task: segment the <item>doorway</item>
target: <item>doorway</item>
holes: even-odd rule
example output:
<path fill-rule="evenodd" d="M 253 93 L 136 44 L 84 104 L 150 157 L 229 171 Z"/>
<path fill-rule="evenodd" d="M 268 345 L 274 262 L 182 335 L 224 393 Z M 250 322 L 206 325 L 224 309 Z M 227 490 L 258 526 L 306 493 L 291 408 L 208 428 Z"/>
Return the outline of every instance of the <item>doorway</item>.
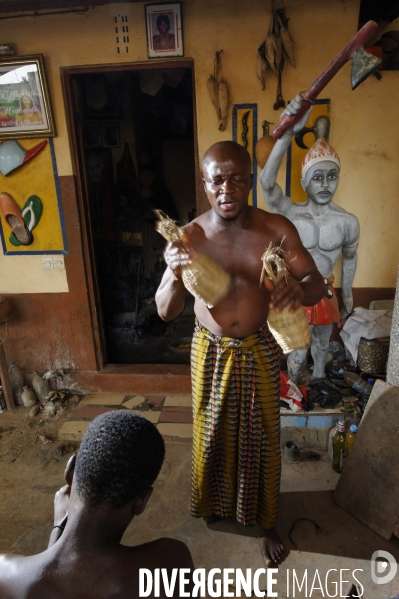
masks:
<path fill-rule="evenodd" d="M 194 326 L 193 299 L 189 295 L 183 313 L 171 323 L 165 323 L 158 317 L 154 297 L 166 266 L 163 259 L 165 241 L 155 230 L 156 217 L 152 209 L 160 209 L 180 224 L 185 224 L 195 218 L 197 211 L 197 154 L 193 66 L 190 61 L 172 61 L 168 63 L 76 68 L 66 70 L 64 79 L 82 219 L 86 268 L 92 304 L 93 328 L 99 344 L 98 359 L 100 368 L 107 364 L 188 364 L 190 342 Z"/>

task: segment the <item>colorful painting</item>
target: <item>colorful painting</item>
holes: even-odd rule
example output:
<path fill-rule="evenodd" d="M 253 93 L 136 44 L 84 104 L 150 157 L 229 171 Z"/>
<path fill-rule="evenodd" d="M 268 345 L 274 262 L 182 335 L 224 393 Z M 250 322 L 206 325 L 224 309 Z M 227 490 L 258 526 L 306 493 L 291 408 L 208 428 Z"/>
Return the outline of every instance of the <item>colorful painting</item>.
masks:
<path fill-rule="evenodd" d="M 255 148 L 257 141 L 257 104 L 235 104 L 233 107 L 232 119 L 233 131 L 233 140 L 246 148 L 251 156 L 252 166 L 252 170 L 254 177 L 253 186 L 249 196 L 249 204 L 256 207 L 257 205 L 257 166 L 255 152 Z"/>
<path fill-rule="evenodd" d="M 287 152 L 286 181 L 286 195 L 291 198 L 293 202 L 304 202 L 307 196 L 301 185 L 301 167 L 302 161 L 308 150 L 316 141 L 315 135 L 312 131 L 308 131 L 303 137 L 303 143 L 307 148 L 300 147 L 294 138 Z M 317 99 L 314 105 L 309 118 L 306 124 L 306 128 L 310 129 L 314 127 L 315 122 L 318 117 L 323 116 L 330 117 L 330 99 Z"/>
<path fill-rule="evenodd" d="M 43 57 L 39 55 L 10 58 L 0 57 L 0 139 L 14 138 L 43 137 L 55 136 L 55 132 L 44 69 Z"/>
<path fill-rule="evenodd" d="M 4 213 L 0 212 L 0 235 L 4 253 L 6 255 L 59 254 L 67 253 L 66 239 L 54 149 L 52 138 L 48 143 L 35 155 L 28 161 L 12 171 L 6 176 L 0 174 L 2 194 L 10 196 L 15 203 L 13 215 L 17 210 L 22 216 L 26 229 L 30 232 L 31 238 L 27 243 L 19 243 L 18 238 L 22 239 L 18 229 L 13 229 L 10 225 L 17 218 L 6 222 Z M 37 139 L 26 139 L 19 143 L 28 152 L 42 141 Z M 12 205 L 8 197 L 8 206 Z"/>

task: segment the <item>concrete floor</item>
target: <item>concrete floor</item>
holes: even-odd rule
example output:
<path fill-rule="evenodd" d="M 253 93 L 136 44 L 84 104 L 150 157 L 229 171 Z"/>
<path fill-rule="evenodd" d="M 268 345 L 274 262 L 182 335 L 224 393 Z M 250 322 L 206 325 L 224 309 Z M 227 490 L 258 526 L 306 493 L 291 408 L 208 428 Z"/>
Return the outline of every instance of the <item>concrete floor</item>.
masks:
<path fill-rule="evenodd" d="M 278 597 L 320 598 L 342 595 L 338 584 L 338 591 L 333 583 L 339 581 L 341 568 L 343 581 L 351 581 L 351 572 L 356 569 L 363 569 L 355 574 L 365 588 L 363 599 L 388 599 L 399 592 L 399 575 L 390 583 L 381 586 L 372 582 L 370 574 L 370 558 L 375 550 L 386 550 L 399 560 L 399 540 L 387 542 L 335 504 L 331 495 L 339 476 L 332 471 L 327 454 L 323 453 L 320 461 L 306 461 L 296 464 L 283 463 L 280 518 L 278 528 L 288 552 L 276 575 L 277 583 L 272 589 L 278 592 Z M 36 434 L 35 424 L 20 415 L 3 413 L 1 417 L 0 466 L 1 488 L 0 517 L 0 552 L 27 554 L 39 552 L 46 547 L 52 520 L 52 505 L 54 492 L 63 484 L 62 473 L 69 455 L 56 456 L 57 443 L 44 445 L 33 442 Z M 150 502 L 144 514 L 134 520 L 125 533 L 123 542 L 130 545 L 141 543 L 164 535 L 184 540 L 190 548 L 196 568 L 215 568 L 256 569 L 264 567 L 257 546 L 255 530 L 229 521 L 209 528 L 200 520 L 192 518 L 189 511 L 190 495 L 191 441 L 166 440 L 167 457 Z M 311 518 L 325 531 L 325 535 L 316 534 L 314 525 L 307 521 L 298 521 L 292 534 L 297 550 L 288 539 L 288 533 L 297 518 Z M 292 580 L 293 568 L 300 582 L 307 568 L 308 588 L 293 592 Z M 63 421 L 62 417 L 46 432 L 56 440 L 56 433 Z M 332 569 L 338 570 L 329 574 L 329 586 L 325 587 L 325 574 Z M 343 582 L 342 596 L 346 596 L 350 583 Z M 260 589 L 266 589 L 266 577 L 260 576 Z M 317 580 L 311 590 L 317 569 L 323 589 Z M 290 585 L 287 593 L 287 574 L 289 570 Z"/>

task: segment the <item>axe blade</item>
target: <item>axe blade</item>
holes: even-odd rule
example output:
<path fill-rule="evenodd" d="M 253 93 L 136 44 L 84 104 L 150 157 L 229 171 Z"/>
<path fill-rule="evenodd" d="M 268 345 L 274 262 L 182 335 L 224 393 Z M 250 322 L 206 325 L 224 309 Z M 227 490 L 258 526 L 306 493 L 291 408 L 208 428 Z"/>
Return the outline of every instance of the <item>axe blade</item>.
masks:
<path fill-rule="evenodd" d="M 351 81 L 352 91 L 358 86 L 370 75 L 378 68 L 382 61 L 381 59 L 369 53 L 363 47 L 359 47 L 352 55 Z"/>

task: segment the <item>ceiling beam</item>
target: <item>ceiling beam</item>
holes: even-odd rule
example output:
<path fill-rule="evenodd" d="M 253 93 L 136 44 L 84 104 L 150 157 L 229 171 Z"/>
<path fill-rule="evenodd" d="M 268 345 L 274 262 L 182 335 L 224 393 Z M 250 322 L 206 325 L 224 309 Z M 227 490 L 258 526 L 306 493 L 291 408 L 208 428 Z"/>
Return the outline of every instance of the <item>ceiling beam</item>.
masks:
<path fill-rule="evenodd" d="M 95 6 L 113 3 L 119 3 L 138 2 L 142 0 L 0 0 L 0 14 L 4 14 L 39 11 L 46 10 L 61 10 L 79 8 L 90 6 Z"/>

